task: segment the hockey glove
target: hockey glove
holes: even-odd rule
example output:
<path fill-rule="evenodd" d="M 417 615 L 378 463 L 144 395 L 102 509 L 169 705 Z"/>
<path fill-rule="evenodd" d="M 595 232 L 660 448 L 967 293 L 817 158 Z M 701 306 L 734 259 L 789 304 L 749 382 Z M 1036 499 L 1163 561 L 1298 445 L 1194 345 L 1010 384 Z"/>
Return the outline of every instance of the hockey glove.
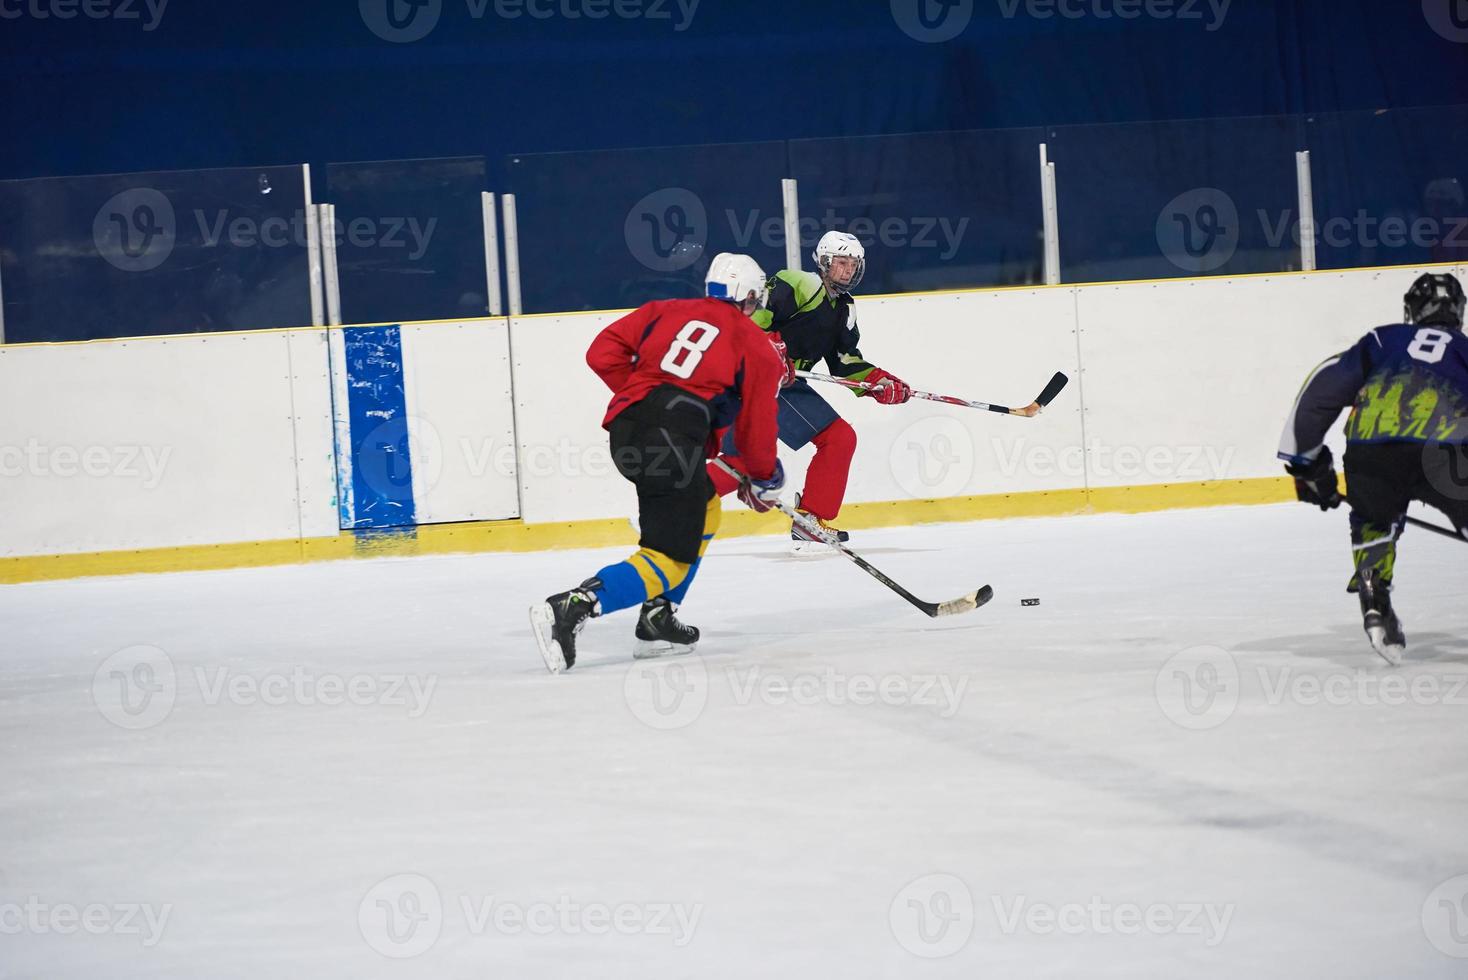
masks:
<path fill-rule="evenodd" d="M 757 480 L 750 478 L 742 482 L 738 492 L 739 499 L 752 510 L 762 513 L 769 511 L 774 505 L 779 493 L 786 481 L 782 463 L 777 459 L 772 475 L 766 480 Z"/>
<path fill-rule="evenodd" d="M 784 375 L 780 383 L 780 388 L 785 389 L 794 384 L 797 379 L 796 367 L 793 362 L 789 359 L 787 346 L 779 334 L 772 331 L 768 336 L 773 347 L 780 358 L 784 368 Z"/>
<path fill-rule="evenodd" d="M 1313 462 L 1287 463 L 1285 469 L 1294 479 L 1297 498 L 1302 502 L 1318 505 L 1325 512 L 1341 505 L 1341 498 L 1331 450 L 1324 446 Z"/>
<path fill-rule="evenodd" d="M 879 403 L 885 405 L 893 405 L 905 403 L 912 397 L 912 388 L 900 379 L 880 368 L 873 368 L 865 380 L 876 385 L 869 393 Z"/>

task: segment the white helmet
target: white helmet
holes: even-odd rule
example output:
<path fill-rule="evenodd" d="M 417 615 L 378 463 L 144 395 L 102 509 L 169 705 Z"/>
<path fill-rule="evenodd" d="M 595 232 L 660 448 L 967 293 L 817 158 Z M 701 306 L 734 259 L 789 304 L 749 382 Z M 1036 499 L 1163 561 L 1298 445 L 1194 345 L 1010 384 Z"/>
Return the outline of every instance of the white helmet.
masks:
<path fill-rule="evenodd" d="M 741 305 L 752 295 L 757 299 L 759 306 L 764 306 L 768 290 L 766 276 L 756 261 L 747 255 L 732 253 L 719 253 L 712 261 L 705 279 L 707 296 Z"/>
<path fill-rule="evenodd" d="M 832 230 L 826 233 L 817 244 L 813 257 L 822 280 L 838 292 L 846 293 L 855 288 L 863 278 L 865 267 L 865 250 L 859 239 L 849 233 Z M 830 262 L 833 257 L 848 257 L 856 260 L 856 268 L 849 280 L 845 282 L 834 281 L 830 274 Z"/>

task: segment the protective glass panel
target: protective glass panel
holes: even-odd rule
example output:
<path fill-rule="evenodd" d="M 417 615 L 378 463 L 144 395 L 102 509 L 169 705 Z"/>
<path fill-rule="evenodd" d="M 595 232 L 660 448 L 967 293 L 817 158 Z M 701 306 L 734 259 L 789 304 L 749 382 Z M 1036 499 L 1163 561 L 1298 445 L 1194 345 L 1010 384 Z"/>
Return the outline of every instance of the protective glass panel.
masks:
<path fill-rule="evenodd" d="M 303 170 L 299 166 L 76 177 L 0 182 L 0 285 L 4 299 L 5 340 L 11 343 L 57 341 L 311 325 Z"/>
<path fill-rule="evenodd" d="M 1295 152 L 1301 148 L 1296 117 L 1248 117 L 1118 125 L 1058 127 L 1050 132 L 1050 157 L 1056 164 L 1063 281 L 1090 282 L 1287 271 L 1300 268 Z"/>
<path fill-rule="evenodd" d="M 703 295 L 703 277 L 713 256 L 724 251 L 749 253 L 771 274 L 785 265 L 781 179 L 786 176 L 786 144 L 775 142 L 514 156 L 508 162 L 509 181 L 517 200 L 524 309 L 526 313 L 629 308 L 651 300 Z"/>
<path fill-rule="evenodd" d="M 483 157 L 330 164 L 327 169 L 327 201 L 336 207 L 337 259 L 343 323 L 378 323 L 480 317 L 488 314 L 481 194 L 487 190 Z"/>
<path fill-rule="evenodd" d="M 1391 111 L 1332 114 L 1310 118 L 1305 128 L 1311 152 L 1317 232 L 1317 260 L 1320 268 L 1365 267 L 1465 261 L 1468 257 L 1468 113 L 1468 106 L 1443 106 Z"/>
<path fill-rule="evenodd" d="M 1043 232 L 1038 148 L 1045 134 L 1039 129 L 927 133 L 850 139 L 800 140 L 790 142 L 791 175 L 799 180 L 803 264 L 812 269 L 810 253 L 821 232 L 839 230 L 855 234 L 866 246 L 868 265 L 861 293 L 893 293 L 952 288 L 1025 284 L 1043 282 Z"/>

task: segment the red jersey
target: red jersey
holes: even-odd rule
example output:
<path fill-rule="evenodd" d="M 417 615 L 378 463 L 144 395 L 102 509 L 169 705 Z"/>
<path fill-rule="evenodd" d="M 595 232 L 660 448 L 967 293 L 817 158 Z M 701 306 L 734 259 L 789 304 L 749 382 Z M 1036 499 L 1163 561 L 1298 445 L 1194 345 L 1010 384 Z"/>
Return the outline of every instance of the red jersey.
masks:
<path fill-rule="evenodd" d="M 731 389 L 742 403 L 733 428 L 737 452 L 756 480 L 770 477 L 776 461 L 777 399 L 784 368 L 767 335 L 734 305 L 714 298 L 653 301 L 610 324 L 595 338 L 586 355 L 587 363 L 614 393 L 603 422 L 604 429 L 626 408 L 640 401 L 660 385 L 671 384 L 708 401 Z"/>

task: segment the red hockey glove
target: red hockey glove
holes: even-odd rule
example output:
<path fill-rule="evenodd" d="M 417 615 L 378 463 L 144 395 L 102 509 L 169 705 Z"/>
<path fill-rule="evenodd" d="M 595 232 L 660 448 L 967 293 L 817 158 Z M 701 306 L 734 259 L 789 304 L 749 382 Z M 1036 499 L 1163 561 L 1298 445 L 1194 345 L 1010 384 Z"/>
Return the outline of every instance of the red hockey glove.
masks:
<path fill-rule="evenodd" d="M 781 389 L 789 388 L 797 380 L 795 364 L 789 359 L 787 346 L 781 337 L 779 333 L 773 332 L 768 334 L 770 341 L 776 352 L 780 356 L 784 369 L 784 375 L 780 384 Z"/>
<path fill-rule="evenodd" d="M 774 505 L 780 490 L 784 487 L 785 476 L 782 464 L 777 460 L 772 475 L 766 480 L 756 480 L 752 478 L 742 482 L 738 494 L 740 500 L 754 511 L 762 513 L 769 511 Z"/>
<path fill-rule="evenodd" d="M 893 405 L 905 403 L 912 398 L 912 388 L 900 379 L 880 368 L 875 368 L 866 376 L 865 381 L 879 386 L 869 391 L 870 395 L 883 405 Z"/>

